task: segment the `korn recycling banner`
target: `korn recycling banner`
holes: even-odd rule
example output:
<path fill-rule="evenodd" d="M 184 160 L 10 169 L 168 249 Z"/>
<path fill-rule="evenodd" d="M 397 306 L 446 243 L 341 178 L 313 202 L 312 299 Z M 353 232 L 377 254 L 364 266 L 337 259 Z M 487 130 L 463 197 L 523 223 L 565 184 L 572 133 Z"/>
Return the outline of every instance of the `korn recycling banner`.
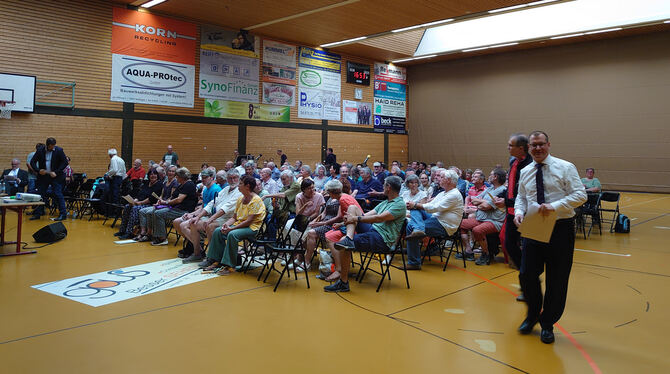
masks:
<path fill-rule="evenodd" d="M 194 107 L 195 59 L 195 52 L 197 30 L 195 24 L 121 8 L 113 8 L 112 37 L 111 49 L 112 57 L 111 101 L 183 107 Z"/>
<path fill-rule="evenodd" d="M 341 117 L 341 57 L 335 54 L 301 46 L 299 58 L 299 97 L 298 118 L 335 120 L 339 121 Z"/>
<path fill-rule="evenodd" d="M 255 58 L 251 58 L 227 53 L 209 50 L 202 48 L 200 54 L 199 98 L 227 100 L 254 103 L 258 103 L 259 97 L 259 60 Z"/>

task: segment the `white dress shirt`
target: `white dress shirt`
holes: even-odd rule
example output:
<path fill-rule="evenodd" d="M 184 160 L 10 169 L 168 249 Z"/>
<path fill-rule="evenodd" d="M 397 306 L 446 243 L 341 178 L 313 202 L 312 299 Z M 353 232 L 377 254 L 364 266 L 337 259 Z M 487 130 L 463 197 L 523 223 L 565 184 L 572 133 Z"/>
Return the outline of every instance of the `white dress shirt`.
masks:
<path fill-rule="evenodd" d="M 586 201 L 587 197 L 585 190 L 577 171 L 576 167 L 571 163 L 561 159 L 548 155 L 543 162 L 542 171 L 544 187 L 545 203 L 549 204 L 557 211 L 557 219 L 564 219 L 574 217 L 574 209 L 580 206 Z M 515 204 L 515 216 L 524 216 L 530 203 L 537 203 L 536 175 L 537 171 L 536 165 L 538 164 L 534 161 L 521 170 L 519 181 L 519 189 Z"/>
<path fill-rule="evenodd" d="M 437 218 L 440 223 L 444 228 L 448 235 L 452 235 L 459 228 L 463 215 L 463 198 L 457 188 L 453 188 L 450 190 L 441 192 L 430 202 L 422 205 L 424 210 Z"/>
<path fill-rule="evenodd" d="M 235 210 L 237 200 L 242 195 L 237 186 L 231 191 L 231 186 L 227 186 L 219 192 L 215 199 L 209 202 L 204 208 L 208 215 L 212 215 L 221 210 L 225 211 L 222 217 L 224 219 L 228 219 L 232 217 Z"/>
<path fill-rule="evenodd" d="M 126 177 L 126 171 L 125 164 L 123 160 L 123 159 L 116 155 L 114 155 L 110 160 L 110 165 L 109 170 L 107 173 L 108 176 L 111 177 L 117 176 Z"/>
<path fill-rule="evenodd" d="M 281 187 L 280 187 L 279 183 L 271 178 L 269 178 L 267 182 L 263 181 L 262 182 L 262 189 L 266 190 L 269 194 L 274 194 L 278 193 Z"/>

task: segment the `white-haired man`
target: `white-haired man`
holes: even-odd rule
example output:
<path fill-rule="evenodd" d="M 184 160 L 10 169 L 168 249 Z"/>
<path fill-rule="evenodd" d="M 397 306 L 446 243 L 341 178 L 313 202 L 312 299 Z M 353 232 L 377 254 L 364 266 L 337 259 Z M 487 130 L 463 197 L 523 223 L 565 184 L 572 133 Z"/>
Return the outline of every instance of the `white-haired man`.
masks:
<path fill-rule="evenodd" d="M 124 160 L 117 155 L 117 149 L 112 148 L 107 151 L 110 159 L 109 169 L 104 178 L 109 182 L 109 187 L 106 201 L 115 204 L 119 203 L 119 195 L 122 182 L 126 175 L 126 169 Z M 108 216 L 112 214 L 111 208 L 107 212 Z"/>

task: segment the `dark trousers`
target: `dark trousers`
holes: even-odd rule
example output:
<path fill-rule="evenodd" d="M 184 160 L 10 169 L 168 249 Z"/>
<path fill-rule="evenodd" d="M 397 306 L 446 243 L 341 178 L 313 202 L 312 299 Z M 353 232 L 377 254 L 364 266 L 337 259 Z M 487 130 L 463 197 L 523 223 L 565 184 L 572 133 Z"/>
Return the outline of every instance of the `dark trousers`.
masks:
<path fill-rule="evenodd" d="M 43 177 L 37 180 L 39 194 L 41 195 L 43 200 L 46 201 L 48 194 L 47 190 L 51 185 L 51 191 L 57 201 L 58 206 L 60 215 L 63 216 L 67 214 L 65 202 L 63 194 L 64 179 L 62 180 L 57 179 L 46 176 L 41 176 Z M 45 214 L 44 206 L 39 206 L 35 211 L 35 215 L 39 216 Z"/>
<path fill-rule="evenodd" d="M 521 257 L 522 257 L 520 245 L 520 234 L 517 227 L 514 223 L 514 215 L 507 214 L 506 218 L 505 229 L 505 247 L 509 255 L 516 266 L 519 270 L 521 266 Z"/>
<path fill-rule="evenodd" d="M 122 176 L 115 176 L 105 183 L 109 185 L 106 195 L 105 194 L 104 201 L 108 203 L 117 204 L 119 203 L 119 199 L 120 191 L 123 180 Z M 114 214 L 115 208 L 108 206 L 105 213 L 109 216 Z"/>
<path fill-rule="evenodd" d="M 521 267 L 519 276 L 528 308 L 527 317 L 532 320 L 538 320 L 543 329 L 552 329 L 554 324 L 559 320 L 564 310 L 567 298 L 568 282 L 572 264 L 575 238 L 574 227 L 574 218 L 557 220 L 549 243 L 544 243 L 529 239 L 524 239 L 524 248 L 522 254 Z M 546 290 L 543 298 L 539 276 L 545 269 L 546 264 Z"/>

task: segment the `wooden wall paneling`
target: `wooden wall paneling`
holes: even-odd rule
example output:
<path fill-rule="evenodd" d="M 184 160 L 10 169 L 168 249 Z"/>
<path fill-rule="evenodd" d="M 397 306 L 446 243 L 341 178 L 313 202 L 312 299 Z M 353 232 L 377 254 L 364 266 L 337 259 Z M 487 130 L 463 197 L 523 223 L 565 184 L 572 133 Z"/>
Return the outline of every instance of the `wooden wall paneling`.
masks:
<path fill-rule="evenodd" d="M 1 72 L 34 75 L 40 80 L 49 80 L 76 83 L 75 94 L 75 106 L 79 108 L 117 110 L 121 110 L 122 103 L 110 101 L 111 79 L 111 38 L 112 6 L 107 2 L 100 1 L 70 0 L 66 4 L 33 0 L 3 0 L 0 15 L 0 44 L 2 48 L 0 55 Z M 38 98 L 37 101 L 54 101 L 52 97 Z"/>
<path fill-rule="evenodd" d="M 134 136 L 133 159 L 139 158 L 143 160 L 143 165 L 147 166 L 149 160 L 160 161 L 165 153 L 167 145 L 171 144 L 179 156 L 180 165 L 186 167 L 193 173 L 199 172 L 203 161 L 221 170 L 227 160 L 233 160 L 233 152 L 237 147 L 237 126 L 226 125 L 152 121 L 137 120 L 134 124 Z"/>
<path fill-rule="evenodd" d="M 294 165 L 296 160 L 301 160 L 304 164 L 308 164 L 313 170 L 316 163 L 321 161 L 321 130 L 316 130 L 294 129 L 262 127 L 247 127 L 247 138 L 246 149 L 248 154 L 252 154 L 256 156 L 263 154 L 259 162 L 272 159 L 278 164 L 279 158 L 276 153 L 277 149 L 281 149 L 287 156 L 287 161 Z"/>
<path fill-rule="evenodd" d="M 471 168 L 480 167 L 488 170 L 496 164 L 507 165 L 506 142 L 510 134 L 541 129 L 550 135 L 551 153 L 574 163 L 583 177 L 585 167 L 594 167 L 604 187 L 613 189 L 658 192 L 670 192 L 670 174 L 667 167 L 670 157 L 667 147 L 670 137 L 667 125 L 670 115 L 667 99 L 670 94 L 670 51 L 663 47 L 670 43 L 670 32 L 659 33 L 478 57 L 464 60 L 440 62 L 410 67 L 408 73 L 412 89 L 410 113 L 414 123 L 409 140 L 410 158 L 431 161 L 440 159 L 446 163 Z"/>
<path fill-rule="evenodd" d="M 0 120 L 0 131 L 3 135 L 0 139 L 0 158 L 2 169 L 9 168 L 11 158 L 17 158 L 21 159 L 21 168 L 25 169 L 26 158 L 29 153 L 35 150 L 35 143 L 44 143 L 48 137 L 54 137 L 58 144 L 71 159 L 71 166 L 76 173 L 85 172 L 91 178 L 101 176 L 108 170 L 109 158 L 107 152 L 109 148 L 121 149 L 121 132 L 122 120 L 91 117 L 79 117 L 15 113 L 10 120 Z"/>
<path fill-rule="evenodd" d="M 389 134 L 389 163 L 396 160 L 402 163 L 403 169 L 407 166 L 409 161 L 408 144 L 408 135 Z"/>
<path fill-rule="evenodd" d="M 336 155 L 339 163 L 347 161 L 353 164 L 362 163 L 368 154 L 371 156 L 367 166 L 371 166 L 373 161 L 379 161 L 383 162 L 384 158 L 384 135 L 372 133 L 358 133 L 342 131 L 328 131 L 328 144 L 333 150 Z"/>

